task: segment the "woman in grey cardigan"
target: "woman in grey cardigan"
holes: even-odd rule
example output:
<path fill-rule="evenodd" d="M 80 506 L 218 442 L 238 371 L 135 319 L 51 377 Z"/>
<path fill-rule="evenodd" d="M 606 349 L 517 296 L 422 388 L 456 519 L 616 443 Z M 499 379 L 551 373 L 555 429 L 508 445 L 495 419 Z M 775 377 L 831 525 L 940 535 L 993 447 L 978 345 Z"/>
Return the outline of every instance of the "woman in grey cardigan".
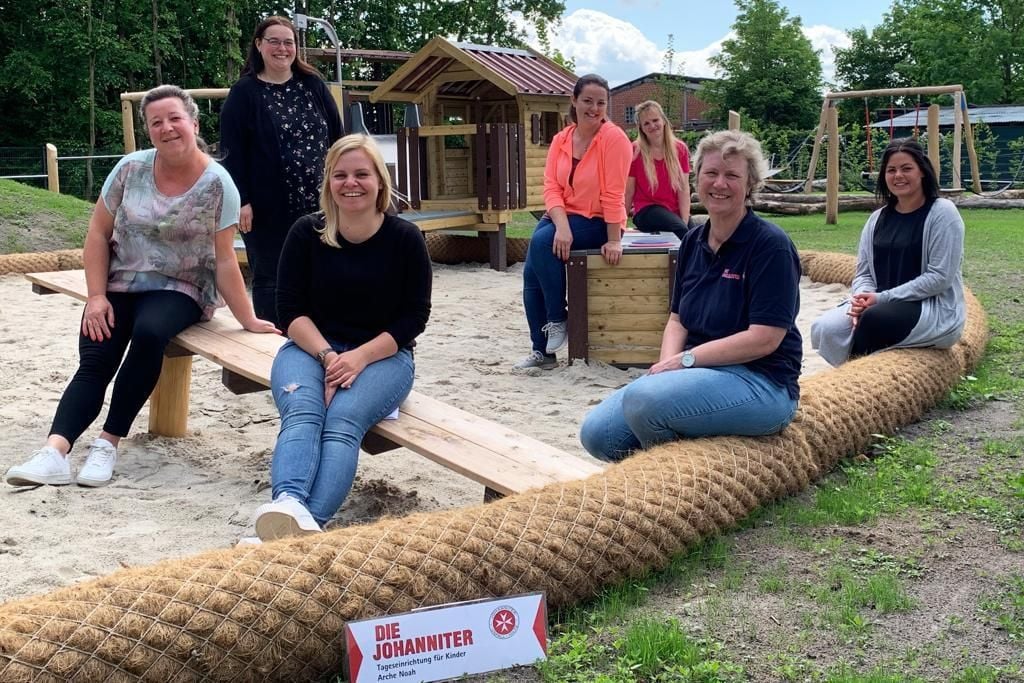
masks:
<path fill-rule="evenodd" d="M 892 140 L 884 151 L 876 194 L 887 205 L 871 214 L 862 232 L 851 297 L 816 320 L 811 329 L 812 345 L 826 361 L 836 367 L 848 359 L 888 348 L 925 347 L 948 348 L 960 338 L 966 316 L 961 269 L 963 257 L 964 222 L 953 203 L 938 196 L 938 182 L 934 169 L 920 144 L 910 139 Z"/>

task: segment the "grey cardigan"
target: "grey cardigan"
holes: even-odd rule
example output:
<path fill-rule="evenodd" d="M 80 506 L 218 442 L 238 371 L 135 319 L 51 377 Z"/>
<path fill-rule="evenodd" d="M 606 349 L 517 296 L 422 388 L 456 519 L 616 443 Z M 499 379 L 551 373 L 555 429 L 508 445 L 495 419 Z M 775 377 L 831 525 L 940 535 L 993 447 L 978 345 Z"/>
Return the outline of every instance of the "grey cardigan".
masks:
<path fill-rule="evenodd" d="M 923 267 L 921 275 L 901 285 L 878 293 L 878 303 L 893 301 L 922 301 L 920 318 L 907 337 L 893 348 L 924 347 L 949 348 L 959 340 L 966 318 L 966 313 L 961 268 L 963 259 L 964 223 L 955 205 L 947 199 L 938 198 L 933 203 L 925 220 L 923 235 Z M 848 359 L 854 329 L 847 312 L 850 304 L 846 301 L 821 316 L 812 324 L 811 335 L 812 345 L 826 361 L 835 367 Z M 852 284 L 852 293 L 877 292 L 873 261 L 873 236 L 882 208 L 870 216 L 861 234 L 855 275 Z"/>

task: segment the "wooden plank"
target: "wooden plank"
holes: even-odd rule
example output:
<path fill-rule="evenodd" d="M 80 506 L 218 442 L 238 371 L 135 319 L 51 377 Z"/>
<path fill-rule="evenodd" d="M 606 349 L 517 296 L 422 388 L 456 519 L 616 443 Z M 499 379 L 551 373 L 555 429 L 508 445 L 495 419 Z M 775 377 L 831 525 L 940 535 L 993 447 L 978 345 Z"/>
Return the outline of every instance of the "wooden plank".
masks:
<path fill-rule="evenodd" d="M 612 313 L 664 313 L 668 309 L 669 299 L 667 295 L 639 295 L 603 296 L 595 295 L 588 298 L 588 308 L 591 315 L 600 315 Z"/>
<path fill-rule="evenodd" d="M 508 263 L 507 254 L 506 225 L 505 222 L 497 225 L 497 231 L 487 231 L 488 240 L 490 265 L 493 270 L 503 272 L 507 270 Z"/>
<path fill-rule="evenodd" d="M 516 126 L 518 139 L 516 149 L 516 156 L 519 161 L 518 170 L 518 186 L 519 192 L 517 208 L 522 209 L 527 205 L 528 201 L 527 174 L 525 166 L 525 159 L 526 139 L 525 128 L 521 123 Z"/>
<path fill-rule="evenodd" d="M 593 280 L 636 279 L 664 279 L 667 287 L 668 282 L 667 265 L 667 258 L 663 257 L 664 262 L 661 267 L 653 268 L 636 268 L 632 267 L 627 263 L 623 265 L 616 266 L 590 271 L 588 265 L 588 279 Z"/>
<path fill-rule="evenodd" d="M 508 182 L 509 178 L 508 157 L 508 124 L 499 123 L 491 126 L 492 149 L 491 168 L 491 196 L 492 200 L 491 209 L 502 211 L 509 209 L 509 201 Z"/>
<path fill-rule="evenodd" d="M 629 366 L 648 367 L 659 360 L 659 350 L 627 349 L 615 349 L 593 348 L 590 351 L 590 358 L 612 365 L 621 366 Z"/>
<path fill-rule="evenodd" d="M 378 438 L 369 440 L 367 446 L 386 448 L 390 443 L 403 445 L 501 493 L 513 493 L 559 481 L 567 481 L 589 476 L 601 471 L 601 467 L 495 423 L 417 393 L 413 391 L 402 405 L 399 419 L 383 421 L 371 429 Z M 177 336 L 174 343 L 221 365 L 229 387 L 238 380 L 246 391 L 268 385 L 273 358 L 284 339 L 278 336 L 255 334 L 242 330 L 228 312 L 220 310 L 213 320 L 192 326 Z M 40 288 L 66 294 L 80 300 L 87 298 L 83 270 L 27 275 L 28 279 Z"/>
<path fill-rule="evenodd" d="M 408 153 L 407 128 L 400 128 L 396 135 L 397 157 L 396 161 L 397 185 L 397 189 L 399 194 L 406 198 L 410 197 L 409 196 L 408 180 L 409 176 Z M 399 203 L 399 212 L 404 208 Z"/>
<path fill-rule="evenodd" d="M 495 452 L 515 457 L 519 462 L 528 463 L 539 471 L 558 475 L 569 471 L 585 477 L 603 470 L 600 466 L 562 451 L 536 439 L 521 434 L 510 428 L 484 419 L 450 405 L 412 391 L 402 406 L 402 413 L 459 434 L 461 438 Z"/>
<path fill-rule="evenodd" d="M 441 125 L 421 126 L 418 130 L 419 137 L 432 137 L 454 135 L 477 135 L 477 124 L 459 124 L 457 125 Z"/>
<path fill-rule="evenodd" d="M 614 266 L 607 264 L 601 254 L 588 254 L 587 259 L 588 272 L 599 270 L 630 270 L 659 268 L 663 269 L 668 263 L 668 252 L 660 254 L 624 254 L 619 264 Z"/>
<path fill-rule="evenodd" d="M 474 141 L 475 147 L 475 186 L 477 197 L 478 209 L 482 211 L 489 209 L 487 195 L 488 190 L 487 175 L 489 144 L 486 123 L 477 123 L 477 134 Z"/>
<path fill-rule="evenodd" d="M 422 186 L 421 167 L 421 149 L 419 141 L 418 129 L 410 127 L 408 135 L 409 157 L 409 196 L 412 209 L 419 209 L 421 205 L 421 190 Z"/>
<path fill-rule="evenodd" d="M 587 283 L 589 296 L 628 295 L 669 295 L 669 285 L 665 277 L 654 279 L 650 278 L 636 279 L 619 279 L 588 278 Z"/>
<path fill-rule="evenodd" d="M 589 343 L 587 322 L 589 315 L 589 302 L 587 276 L 588 260 L 585 256 L 585 252 L 571 252 L 566 270 L 567 276 L 567 291 L 568 313 L 567 326 L 569 363 L 576 359 L 588 360 Z"/>
<path fill-rule="evenodd" d="M 518 209 L 525 201 L 519 202 L 520 190 L 521 162 L 526 161 L 519 153 L 519 126 L 513 124 L 508 127 L 507 147 L 508 181 L 508 209 L 513 210 Z"/>
<path fill-rule="evenodd" d="M 591 333 L 598 331 L 620 330 L 624 331 L 647 330 L 663 330 L 667 319 L 665 313 L 659 314 L 610 314 L 599 317 L 591 317 L 588 321 L 588 329 Z"/>
<path fill-rule="evenodd" d="M 602 347 L 642 347 L 650 349 L 660 349 L 661 342 L 664 325 L 659 330 L 639 330 L 589 331 L 589 340 L 591 350 Z M 668 317 L 662 315 L 663 319 Z"/>

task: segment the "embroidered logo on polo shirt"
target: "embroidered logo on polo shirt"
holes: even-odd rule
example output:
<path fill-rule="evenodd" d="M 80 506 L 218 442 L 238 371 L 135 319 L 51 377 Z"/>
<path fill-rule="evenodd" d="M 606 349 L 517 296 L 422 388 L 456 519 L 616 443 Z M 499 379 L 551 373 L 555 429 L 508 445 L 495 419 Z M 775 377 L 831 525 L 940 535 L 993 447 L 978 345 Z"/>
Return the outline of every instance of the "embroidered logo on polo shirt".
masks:
<path fill-rule="evenodd" d="M 743 274 L 731 272 L 727 267 L 723 272 L 721 277 L 726 279 L 741 280 L 743 279 Z"/>

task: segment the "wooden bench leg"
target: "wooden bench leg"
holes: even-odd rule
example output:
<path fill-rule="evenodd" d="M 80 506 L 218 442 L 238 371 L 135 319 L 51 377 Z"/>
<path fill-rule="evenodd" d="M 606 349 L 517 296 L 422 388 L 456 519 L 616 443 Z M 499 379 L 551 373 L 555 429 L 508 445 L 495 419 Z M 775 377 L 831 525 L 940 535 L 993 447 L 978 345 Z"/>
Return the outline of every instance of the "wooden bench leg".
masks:
<path fill-rule="evenodd" d="M 488 233 L 490 262 L 491 269 L 502 272 L 507 269 L 507 254 L 506 223 L 500 223 L 497 231 Z"/>
<path fill-rule="evenodd" d="M 187 432 L 187 422 L 190 394 L 192 359 L 190 355 L 175 357 L 165 355 L 159 380 L 150 398 L 150 408 L 149 431 L 153 434 L 172 437 L 184 437 Z"/>
<path fill-rule="evenodd" d="M 568 341 L 568 360 L 570 365 L 576 358 L 587 362 L 589 357 L 588 305 L 587 276 L 587 255 L 585 251 L 571 252 L 567 267 L 567 281 L 568 315 L 567 325 Z"/>

